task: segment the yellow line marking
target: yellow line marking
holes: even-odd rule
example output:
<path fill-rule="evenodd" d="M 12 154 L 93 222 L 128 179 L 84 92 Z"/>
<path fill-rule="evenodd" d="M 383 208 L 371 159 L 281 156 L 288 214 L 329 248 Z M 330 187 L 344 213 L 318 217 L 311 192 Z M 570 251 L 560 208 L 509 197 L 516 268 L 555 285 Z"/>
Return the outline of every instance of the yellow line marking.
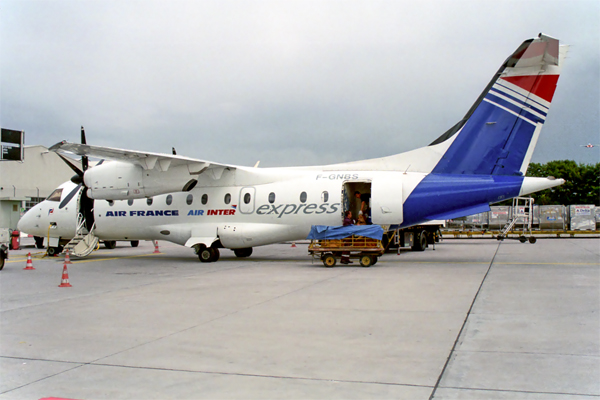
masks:
<path fill-rule="evenodd" d="M 72 264 L 102 261 L 113 260 L 128 258 L 132 258 L 150 256 L 155 255 L 153 252 L 148 254 L 136 255 L 105 258 L 92 259 L 78 260 L 71 260 Z M 23 262 L 27 259 L 26 255 L 24 258 L 18 259 L 12 259 L 6 260 L 6 263 L 10 263 Z M 47 260 L 54 261 L 65 262 L 61 257 L 48 257 Z M 165 253 L 160 253 L 163 254 Z"/>
<path fill-rule="evenodd" d="M 600 266 L 600 263 L 573 263 L 569 262 L 555 263 L 533 262 L 494 262 L 495 265 L 583 265 Z M 479 262 L 459 262 L 455 261 L 451 262 L 443 261 L 420 261 L 402 260 L 398 260 L 405 263 L 424 264 L 488 264 L 490 263 L 485 261 Z M 390 260 L 384 260 L 387 261 L 392 261 Z"/>
<path fill-rule="evenodd" d="M 578 263 L 566 262 L 560 263 L 538 262 L 497 262 L 494 264 L 503 265 L 585 265 L 600 266 L 600 263 Z"/>
<path fill-rule="evenodd" d="M 154 253 L 148 253 L 150 254 L 146 254 L 127 256 L 113 257 L 105 258 L 91 259 L 79 260 L 75 261 L 71 260 L 73 264 L 83 263 L 94 262 L 123 259 L 130 258 L 135 258 L 149 256 L 153 256 L 156 254 Z"/>

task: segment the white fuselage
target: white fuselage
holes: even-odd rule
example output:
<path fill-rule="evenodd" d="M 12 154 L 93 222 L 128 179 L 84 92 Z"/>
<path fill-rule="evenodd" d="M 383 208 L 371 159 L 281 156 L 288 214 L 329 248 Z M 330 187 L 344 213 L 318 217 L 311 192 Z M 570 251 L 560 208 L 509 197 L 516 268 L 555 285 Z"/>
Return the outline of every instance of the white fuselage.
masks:
<path fill-rule="evenodd" d="M 109 201 L 94 200 L 95 235 L 104 240 L 165 240 L 188 246 L 204 242 L 208 247 L 218 238 L 226 248 L 243 248 L 306 238 L 311 225 L 342 225 L 344 210 L 353 207 L 356 201 L 346 185 L 359 184 L 370 187 L 373 223 L 385 225 L 402 223 L 402 203 L 425 174 L 382 171 L 331 171 L 301 168 L 226 170 L 218 181 L 209 176 L 201 178 L 196 188 L 188 192 L 179 192 L 155 196 L 151 198 Z M 70 238 L 75 235 L 79 196 L 75 195 L 63 208 L 59 208 L 59 201 L 43 201 L 25 215 L 20 223 L 23 230 L 36 236 Z M 68 181 L 63 186 L 61 201 L 77 186 Z"/>

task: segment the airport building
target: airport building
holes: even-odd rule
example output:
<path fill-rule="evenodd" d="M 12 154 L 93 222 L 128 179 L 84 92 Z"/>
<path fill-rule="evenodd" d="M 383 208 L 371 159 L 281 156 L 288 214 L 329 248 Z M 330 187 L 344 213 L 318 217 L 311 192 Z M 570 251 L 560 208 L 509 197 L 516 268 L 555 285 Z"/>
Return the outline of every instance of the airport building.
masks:
<path fill-rule="evenodd" d="M 59 157 L 56 153 L 48 151 L 48 148 L 41 145 L 33 145 L 24 147 L 24 161 L 11 161 L 5 160 L 0 163 L 0 228 L 16 229 L 20 217 L 28 210 L 36 204 L 42 201 L 52 193 L 54 189 L 72 177 L 74 173 Z"/>

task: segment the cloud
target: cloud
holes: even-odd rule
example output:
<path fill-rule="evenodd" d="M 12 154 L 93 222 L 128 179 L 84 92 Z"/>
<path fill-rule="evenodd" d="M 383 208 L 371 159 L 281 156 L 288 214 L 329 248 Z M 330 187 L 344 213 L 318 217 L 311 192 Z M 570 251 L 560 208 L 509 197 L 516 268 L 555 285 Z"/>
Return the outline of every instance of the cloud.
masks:
<path fill-rule="evenodd" d="M 25 129 L 27 143 L 49 145 L 64 139 L 77 142 L 80 124 L 85 126 L 90 144 L 169 153 L 173 145 L 181 155 L 252 166 L 259 158 L 262 166 L 317 164 L 383 156 L 429 144 L 464 115 L 506 56 L 523 41 L 542 31 L 573 45 L 545 128 L 533 161 L 569 158 L 594 163 L 591 152 L 584 153 L 578 145 L 598 141 L 599 36 L 598 21 L 600 6 L 594 1 L 565 2 L 325 1 L 49 1 L 5 1 L 0 20 L 0 112 L 2 127 Z"/>

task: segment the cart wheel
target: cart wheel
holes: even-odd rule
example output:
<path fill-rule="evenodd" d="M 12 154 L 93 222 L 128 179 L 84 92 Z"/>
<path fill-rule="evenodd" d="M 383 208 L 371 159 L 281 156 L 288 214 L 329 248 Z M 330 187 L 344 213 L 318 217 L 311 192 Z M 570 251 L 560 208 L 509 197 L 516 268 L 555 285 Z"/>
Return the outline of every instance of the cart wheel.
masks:
<path fill-rule="evenodd" d="M 376 256 L 371 256 L 372 263 L 371 264 L 371 265 L 375 265 L 377 263 L 378 259 L 378 257 Z"/>
<path fill-rule="evenodd" d="M 531 236 L 530 238 L 529 236 L 529 243 L 533 244 L 536 243 L 537 239 L 535 237 Z"/>
<path fill-rule="evenodd" d="M 520 236 L 519 239 L 520 242 L 523 243 L 527 242 L 527 238 L 524 236 Z"/>
<path fill-rule="evenodd" d="M 360 257 L 360 265 L 363 267 L 370 267 L 372 264 L 372 259 L 370 255 L 364 255 Z"/>
<path fill-rule="evenodd" d="M 324 266 L 330 268 L 335 266 L 336 264 L 336 258 L 331 254 L 326 254 L 322 259 Z"/>

